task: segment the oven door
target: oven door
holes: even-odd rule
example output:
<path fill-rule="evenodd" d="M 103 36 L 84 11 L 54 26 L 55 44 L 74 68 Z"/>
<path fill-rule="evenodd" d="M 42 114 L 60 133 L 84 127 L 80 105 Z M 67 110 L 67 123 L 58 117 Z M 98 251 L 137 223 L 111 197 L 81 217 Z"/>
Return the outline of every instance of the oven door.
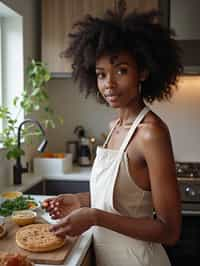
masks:
<path fill-rule="evenodd" d="M 199 212 L 195 211 L 186 211 L 185 214 L 183 210 L 182 223 L 182 229 L 180 239 L 175 246 L 165 246 L 165 248 L 167 252 L 172 265 L 173 266 L 196 265 L 196 262 L 200 260 L 200 210 Z"/>

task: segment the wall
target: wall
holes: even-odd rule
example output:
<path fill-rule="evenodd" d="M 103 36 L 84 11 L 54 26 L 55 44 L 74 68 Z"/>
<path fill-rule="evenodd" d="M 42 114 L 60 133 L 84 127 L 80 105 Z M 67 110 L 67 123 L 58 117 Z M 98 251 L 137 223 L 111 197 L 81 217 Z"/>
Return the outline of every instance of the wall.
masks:
<path fill-rule="evenodd" d="M 75 138 L 73 131 L 75 126 L 81 124 L 88 130 L 88 134 L 102 140 L 100 136 L 102 132 L 106 132 L 108 128 L 108 123 L 115 115 L 114 111 L 96 103 L 93 98 L 85 99 L 79 93 L 78 87 L 74 85 L 71 79 L 52 79 L 49 84 L 49 92 L 52 103 L 57 113 L 62 115 L 65 121 L 64 125 L 50 131 L 48 135 L 49 139 L 49 150 L 54 151 L 65 151 L 65 141 Z M 192 77 L 183 77 L 178 84 L 178 91 L 175 93 L 170 102 L 162 103 L 155 103 L 151 108 L 168 124 L 172 138 L 175 157 L 176 161 L 196 161 L 200 162 L 200 81 L 200 77 L 190 76 Z"/>
<path fill-rule="evenodd" d="M 40 1 L 36 0 L 14 0 L 16 1 L 10 0 L 2 0 L 2 2 L 12 8 L 21 15 L 23 16 L 24 36 L 24 63 L 26 67 L 29 58 L 39 58 L 40 54 L 40 9 L 39 7 Z M 11 180 L 12 168 L 12 162 L 6 160 L 4 154 L 5 151 L 1 150 L 0 151 L 0 186 L 4 184 L 6 184 Z"/>
<path fill-rule="evenodd" d="M 191 161 L 200 162 L 200 140 L 199 142 L 200 134 L 200 77 L 188 76 L 181 79 L 178 85 L 178 91 L 174 95 L 170 102 L 163 105 L 159 104 L 154 104 L 154 110 L 159 113 L 162 118 L 166 121 L 169 127 L 171 133 L 174 150 L 175 158 L 178 161 L 183 161 L 187 162 Z"/>
<path fill-rule="evenodd" d="M 98 104 L 94 98 L 90 97 L 86 99 L 83 95 L 79 93 L 78 87 L 74 85 L 73 81 L 70 79 L 52 79 L 49 83 L 48 90 L 52 105 L 56 113 L 60 115 L 64 118 L 64 124 L 60 126 L 55 129 L 48 131 L 48 149 L 51 151 L 65 151 L 65 142 L 68 140 L 72 140 L 77 138 L 73 133 L 74 129 L 77 125 L 82 125 L 86 130 L 87 136 L 95 136 L 99 142 L 103 141 L 101 134 L 107 131 L 109 121 L 115 116 L 115 112 L 104 105 Z"/>

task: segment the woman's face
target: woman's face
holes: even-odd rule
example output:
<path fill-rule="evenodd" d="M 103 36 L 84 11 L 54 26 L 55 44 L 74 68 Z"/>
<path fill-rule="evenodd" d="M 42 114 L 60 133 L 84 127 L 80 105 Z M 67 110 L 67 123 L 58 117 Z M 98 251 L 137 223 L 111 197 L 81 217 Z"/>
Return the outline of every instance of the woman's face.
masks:
<path fill-rule="evenodd" d="M 139 100 L 138 83 L 138 72 L 135 60 L 133 58 L 128 52 L 121 52 L 115 55 L 104 55 L 99 58 L 96 63 L 96 67 L 97 85 L 100 92 L 103 97 L 110 106 L 116 108 L 122 108 L 127 106 L 133 102 Z"/>

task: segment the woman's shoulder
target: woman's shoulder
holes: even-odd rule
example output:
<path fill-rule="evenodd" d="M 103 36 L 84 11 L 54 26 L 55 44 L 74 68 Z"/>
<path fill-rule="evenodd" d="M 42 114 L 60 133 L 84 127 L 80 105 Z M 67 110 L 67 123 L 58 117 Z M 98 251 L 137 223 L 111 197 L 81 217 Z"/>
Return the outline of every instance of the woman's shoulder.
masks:
<path fill-rule="evenodd" d="M 165 139 L 170 137 L 169 130 L 167 124 L 156 114 L 152 111 L 150 111 L 145 117 L 138 127 L 139 131 L 138 134 L 141 140 L 146 143 L 147 142 L 161 139 Z"/>

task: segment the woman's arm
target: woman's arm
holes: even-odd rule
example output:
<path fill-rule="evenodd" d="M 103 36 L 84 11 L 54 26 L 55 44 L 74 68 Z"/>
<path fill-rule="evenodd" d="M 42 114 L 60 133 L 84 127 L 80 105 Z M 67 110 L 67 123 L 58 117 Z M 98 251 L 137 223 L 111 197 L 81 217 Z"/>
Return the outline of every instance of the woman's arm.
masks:
<path fill-rule="evenodd" d="M 75 195 L 77 196 L 80 203 L 80 207 L 90 207 L 90 194 L 89 192 L 85 192 L 83 193 L 76 193 Z"/>

